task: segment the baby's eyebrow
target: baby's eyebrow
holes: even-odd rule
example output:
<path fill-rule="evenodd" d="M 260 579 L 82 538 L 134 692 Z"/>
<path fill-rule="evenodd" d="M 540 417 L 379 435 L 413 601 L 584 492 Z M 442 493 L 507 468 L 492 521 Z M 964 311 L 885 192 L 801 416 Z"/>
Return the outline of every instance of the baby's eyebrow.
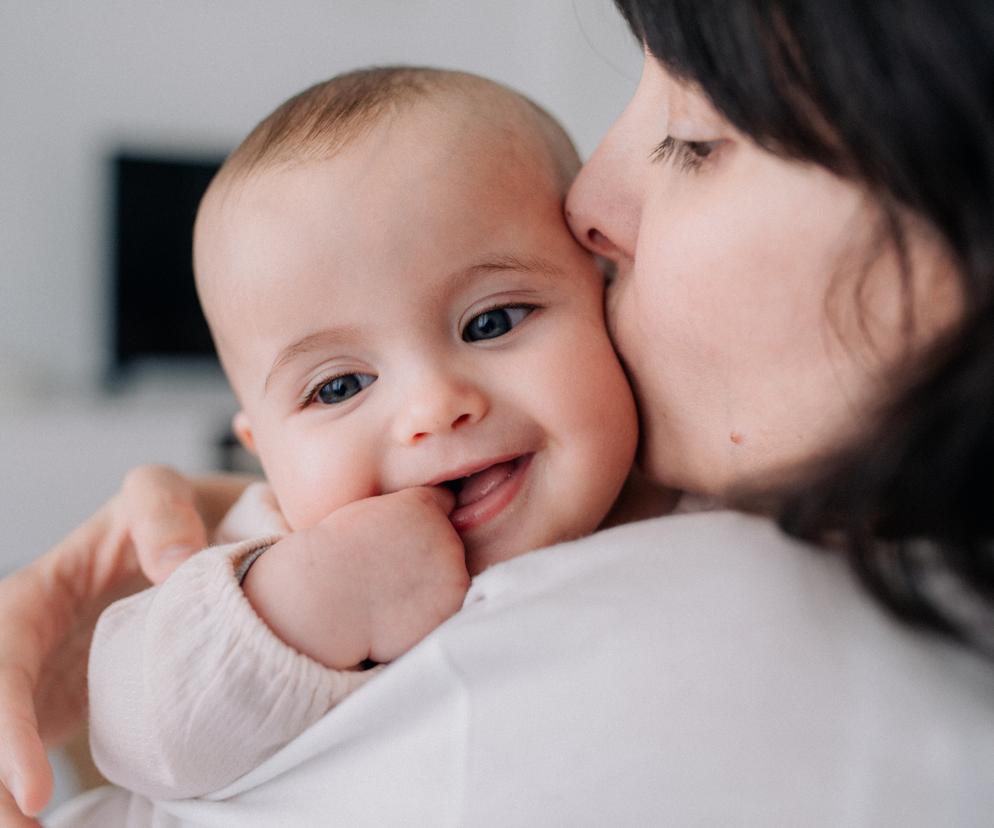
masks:
<path fill-rule="evenodd" d="M 552 277 L 565 276 L 563 269 L 552 261 L 539 256 L 520 257 L 512 255 L 493 256 L 456 272 L 451 276 L 451 280 L 460 280 L 493 272 L 506 271 L 532 272 Z"/>
<path fill-rule="evenodd" d="M 338 328 L 323 330 L 306 335 L 283 348 L 277 356 L 265 380 L 264 391 L 268 392 L 270 383 L 274 375 L 283 367 L 298 356 L 317 349 L 353 343 L 359 338 L 359 329 L 353 326 L 344 326 Z"/>

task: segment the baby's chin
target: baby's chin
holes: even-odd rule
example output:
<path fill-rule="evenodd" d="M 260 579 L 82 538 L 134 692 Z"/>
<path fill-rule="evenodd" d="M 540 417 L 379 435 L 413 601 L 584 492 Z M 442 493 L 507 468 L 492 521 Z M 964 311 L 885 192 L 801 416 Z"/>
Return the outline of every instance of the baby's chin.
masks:
<path fill-rule="evenodd" d="M 492 566 L 509 561 L 548 547 L 582 538 L 596 530 L 597 525 L 588 525 L 589 521 L 585 521 L 583 526 L 555 529 L 544 527 L 542 531 L 529 537 L 494 538 L 484 542 L 474 544 L 471 540 L 464 538 L 466 552 L 465 559 L 469 576 L 475 576 Z"/>
<path fill-rule="evenodd" d="M 525 548 L 519 547 L 501 550 L 489 548 L 475 549 L 471 547 L 467 548 L 465 557 L 467 569 L 470 576 L 474 577 L 489 568 L 497 564 L 520 557 L 542 547 L 540 546 L 530 546 Z"/>

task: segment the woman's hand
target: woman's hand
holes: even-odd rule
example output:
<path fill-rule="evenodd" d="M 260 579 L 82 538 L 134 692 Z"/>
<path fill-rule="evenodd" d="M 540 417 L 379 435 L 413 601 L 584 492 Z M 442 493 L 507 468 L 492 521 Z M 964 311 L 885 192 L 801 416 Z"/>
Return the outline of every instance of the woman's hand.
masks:
<path fill-rule="evenodd" d="M 48 803 L 52 788 L 52 776 L 43 743 L 57 744 L 69 738 L 83 720 L 86 704 L 85 669 L 90 637 L 97 614 L 111 601 L 148 583 L 142 578 L 125 527 L 123 502 L 119 495 L 50 552 L 27 567 L 0 581 L 0 624 L 5 632 L 0 643 L 0 782 L 13 795 L 24 814 L 36 814 Z M 8 797 L 0 798 L 0 824 L 17 824 Z"/>
<path fill-rule="evenodd" d="M 246 479 L 218 477 L 194 482 L 165 467 L 146 466 L 129 473 L 120 493 L 46 555 L 0 582 L 0 766 L 0 825 L 32 825 L 19 812 L 36 815 L 50 800 L 53 780 L 44 745 L 65 742 L 84 720 L 86 705 L 85 664 L 97 615 L 113 601 L 163 579 L 183 560 L 206 544 L 206 526 L 213 526 L 246 484 Z"/>

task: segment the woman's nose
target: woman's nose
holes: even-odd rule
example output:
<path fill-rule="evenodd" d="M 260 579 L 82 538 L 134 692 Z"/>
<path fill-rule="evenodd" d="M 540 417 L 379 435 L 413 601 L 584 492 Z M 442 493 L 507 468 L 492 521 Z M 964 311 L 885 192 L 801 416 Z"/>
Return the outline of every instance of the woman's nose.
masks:
<path fill-rule="evenodd" d="M 439 436 L 457 431 L 480 421 L 487 415 L 489 408 L 488 398 L 477 385 L 465 379 L 443 371 L 437 371 L 421 375 L 412 381 L 401 410 L 395 420 L 395 439 L 403 445 L 415 445 L 432 436 Z"/>
<path fill-rule="evenodd" d="M 648 155 L 643 159 L 638 158 L 638 144 L 625 113 L 617 121 L 580 172 L 568 193 L 565 210 L 567 220 L 574 235 L 581 244 L 594 253 L 617 262 L 633 259 L 637 240 L 643 200 L 643 184 Z"/>

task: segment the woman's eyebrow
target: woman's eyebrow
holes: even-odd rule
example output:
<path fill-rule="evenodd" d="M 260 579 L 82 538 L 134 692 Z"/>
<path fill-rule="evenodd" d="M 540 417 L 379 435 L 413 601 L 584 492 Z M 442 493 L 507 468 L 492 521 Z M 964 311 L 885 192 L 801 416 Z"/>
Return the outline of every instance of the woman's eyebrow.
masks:
<path fill-rule="evenodd" d="M 264 386 L 264 392 L 268 392 L 270 383 L 275 374 L 287 364 L 302 354 L 319 349 L 350 344 L 356 342 L 359 338 L 359 329 L 354 326 L 345 326 L 336 328 L 322 330 L 307 335 L 291 343 L 282 349 L 275 359 L 267 375 Z"/>

